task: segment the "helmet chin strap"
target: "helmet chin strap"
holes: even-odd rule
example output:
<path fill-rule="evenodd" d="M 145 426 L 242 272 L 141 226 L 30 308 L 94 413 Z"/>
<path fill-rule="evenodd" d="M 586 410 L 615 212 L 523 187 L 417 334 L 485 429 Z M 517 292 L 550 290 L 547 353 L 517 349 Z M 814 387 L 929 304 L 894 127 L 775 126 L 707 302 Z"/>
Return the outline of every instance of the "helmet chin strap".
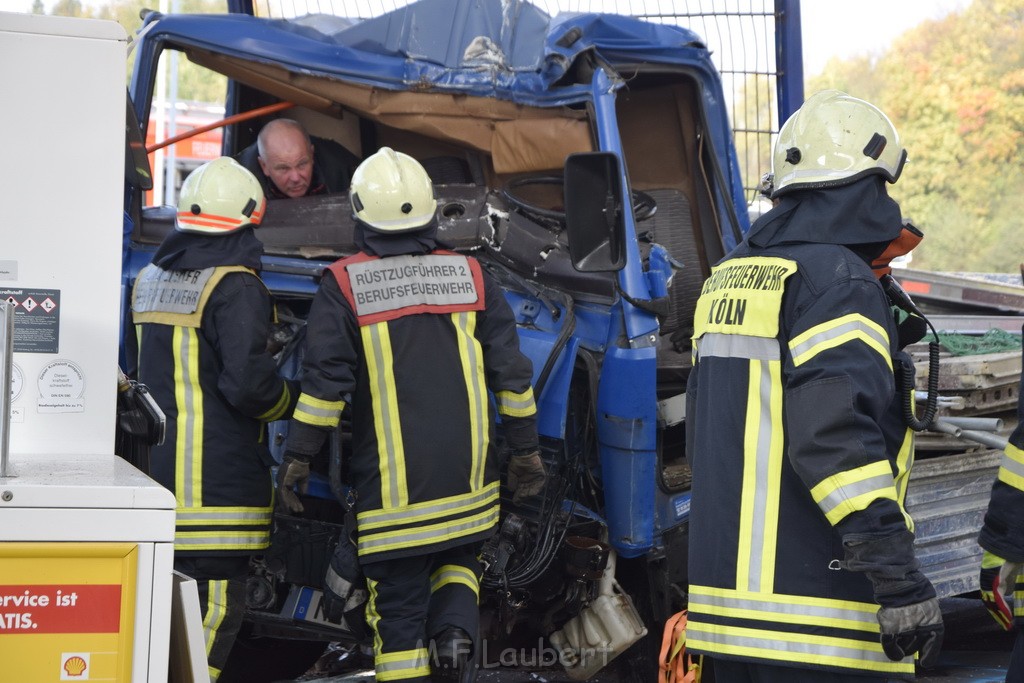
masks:
<path fill-rule="evenodd" d="M 891 261 L 912 251 L 923 240 L 923 233 L 908 221 L 904 221 L 900 234 L 890 242 L 880 255 L 873 260 L 871 266 L 876 276 L 879 278 L 892 273 Z"/>

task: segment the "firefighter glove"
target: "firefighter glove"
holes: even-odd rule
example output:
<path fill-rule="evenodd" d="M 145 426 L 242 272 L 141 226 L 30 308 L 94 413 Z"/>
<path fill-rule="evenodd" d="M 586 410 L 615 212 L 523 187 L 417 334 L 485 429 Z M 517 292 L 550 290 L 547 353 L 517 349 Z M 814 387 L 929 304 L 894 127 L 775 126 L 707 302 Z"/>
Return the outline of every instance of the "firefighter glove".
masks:
<path fill-rule="evenodd" d="M 541 459 L 539 450 L 532 450 L 522 454 L 513 454 L 510 458 L 508 468 L 508 485 L 513 494 L 513 503 L 520 504 L 524 499 L 537 494 L 543 489 L 546 479 L 546 473 L 544 465 Z"/>
<path fill-rule="evenodd" d="M 919 664 L 926 669 L 937 664 L 944 633 L 944 627 L 937 597 L 933 597 L 921 602 L 899 607 L 883 607 L 878 610 L 877 616 L 881 632 L 880 639 L 883 650 L 890 660 L 898 661 L 915 653 L 919 653 Z"/>
<path fill-rule="evenodd" d="M 304 494 L 308 489 L 308 483 L 310 471 L 310 464 L 308 456 L 302 455 L 291 451 L 287 451 L 282 462 L 277 471 L 277 490 L 280 506 L 289 512 L 294 513 L 302 512 L 304 508 L 298 496 L 292 489 L 297 486 L 300 492 Z"/>
<path fill-rule="evenodd" d="M 1002 558 L 986 550 L 983 554 L 980 575 L 980 591 L 982 601 L 989 613 L 1004 630 L 1010 630 L 1013 623 L 1013 605 L 1012 598 L 1016 583 L 1016 578 L 1024 569 L 1021 563 L 1007 562 Z"/>
<path fill-rule="evenodd" d="M 366 583 L 358 558 L 356 546 L 347 535 L 343 534 L 338 543 L 333 554 L 324 578 L 323 592 L 324 615 L 329 621 L 340 623 L 344 620 L 349 629 L 354 633 L 361 633 L 364 625 L 363 615 L 368 598 Z"/>

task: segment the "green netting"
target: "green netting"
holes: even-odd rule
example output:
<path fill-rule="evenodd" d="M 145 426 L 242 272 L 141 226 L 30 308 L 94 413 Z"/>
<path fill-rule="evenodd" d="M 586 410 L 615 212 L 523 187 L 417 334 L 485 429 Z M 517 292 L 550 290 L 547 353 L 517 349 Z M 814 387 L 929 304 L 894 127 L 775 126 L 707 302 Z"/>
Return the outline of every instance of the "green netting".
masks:
<path fill-rule="evenodd" d="M 959 334 L 939 334 L 939 340 L 942 346 L 955 356 L 977 355 L 1022 350 L 1021 336 L 999 329 L 992 329 L 980 336 Z"/>

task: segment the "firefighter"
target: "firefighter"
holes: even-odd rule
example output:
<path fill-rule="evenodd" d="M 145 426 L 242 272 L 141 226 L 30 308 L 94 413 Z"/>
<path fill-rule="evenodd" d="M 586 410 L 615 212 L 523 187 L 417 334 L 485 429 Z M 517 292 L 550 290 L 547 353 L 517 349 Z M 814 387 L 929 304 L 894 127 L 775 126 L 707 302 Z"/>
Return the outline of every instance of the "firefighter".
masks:
<path fill-rule="evenodd" d="M 357 552 L 370 595 L 365 614 L 374 632 L 374 658 L 377 680 L 421 681 L 460 677 L 477 653 L 479 549 L 499 521 L 499 485 L 494 407 L 500 417 L 509 454 L 508 475 L 516 503 L 541 491 L 546 473 L 538 450 L 531 361 L 519 351 L 515 320 L 502 292 L 476 259 L 439 248 L 436 237 L 436 206 L 431 179 L 417 160 L 385 147 L 363 161 L 354 173 L 350 191 L 358 253 L 327 268 L 309 312 L 301 394 L 290 427 L 285 459 L 278 473 L 281 501 L 291 512 L 302 511 L 302 502 L 291 487 L 306 485 L 310 463 L 348 404 L 352 412 L 352 447 L 348 465 L 355 496 Z"/>
<path fill-rule="evenodd" d="M 687 450 L 693 473 L 690 527 L 688 648 L 711 657 L 717 682 L 773 682 L 881 681 L 914 677 L 916 655 L 924 666 L 935 664 L 944 631 L 936 593 L 913 555 L 913 523 L 903 507 L 914 444 L 903 417 L 896 370 L 911 361 L 900 348 L 894 312 L 873 268 L 886 272 L 889 260 L 921 240 L 885 189 L 900 177 L 906 155 L 894 126 L 876 106 L 839 91 L 823 91 L 809 98 L 781 129 L 773 153 L 773 208 L 754 223 L 745 241 L 715 266 L 703 286 L 695 313 L 693 367 L 687 386 Z"/>
<path fill-rule="evenodd" d="M 265 423 L 289 417 L 297 399 L 298 388 L 278 375 L 275 361 L 267 350 L 269 330 L 274 318 L 270 294 L 258 276 L 263 248 L 254 231 L 264 217 L 265 199 L 257 179 L 234 160 L 223 156 L 199 167 L 186 178 L 181 189 L 175 226 L 154 255 L 153 262 L 139 273 L 132 294 L 132 317 L 140 329 L 139 376 L 167 416 L 166 441 L 152 450 L 150 474 L 176 496 L 175 568 L 198 582 L 211 680 L 217 681 L 236 637 L 245 608 L 245 582 L 251 554 L 267 547 L 273 506 L 272 457 L 267 446 Z"/>
<path fill-rule="evenodd" d="M 980 579 L 981 597 L 986 607 L 1002 628 L 1009 630 L 1016 628 L 1015 641 L 1005 681 L 1012 682 L 1024 680 L 1024 603 L 1019 598 L 1024 592 L 1024 399 L 1019 398 L 1017 411 L 1019 422 L 1008 440 L 996 480 L 993 484 L 990 502 L 979 537 L 979 544 L 983 549 Z"/>

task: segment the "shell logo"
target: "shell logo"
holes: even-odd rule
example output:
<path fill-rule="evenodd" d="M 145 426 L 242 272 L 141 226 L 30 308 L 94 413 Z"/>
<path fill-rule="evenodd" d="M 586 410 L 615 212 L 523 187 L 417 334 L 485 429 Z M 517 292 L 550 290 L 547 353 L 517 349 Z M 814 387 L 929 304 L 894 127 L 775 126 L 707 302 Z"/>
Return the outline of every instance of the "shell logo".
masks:
<path fill-rule="evenodd" d="M 80 656 L 71 656 L 63 663 L 63 668 L 67 676 L 81 677 L 87 668 L 87 662 Z"/>

